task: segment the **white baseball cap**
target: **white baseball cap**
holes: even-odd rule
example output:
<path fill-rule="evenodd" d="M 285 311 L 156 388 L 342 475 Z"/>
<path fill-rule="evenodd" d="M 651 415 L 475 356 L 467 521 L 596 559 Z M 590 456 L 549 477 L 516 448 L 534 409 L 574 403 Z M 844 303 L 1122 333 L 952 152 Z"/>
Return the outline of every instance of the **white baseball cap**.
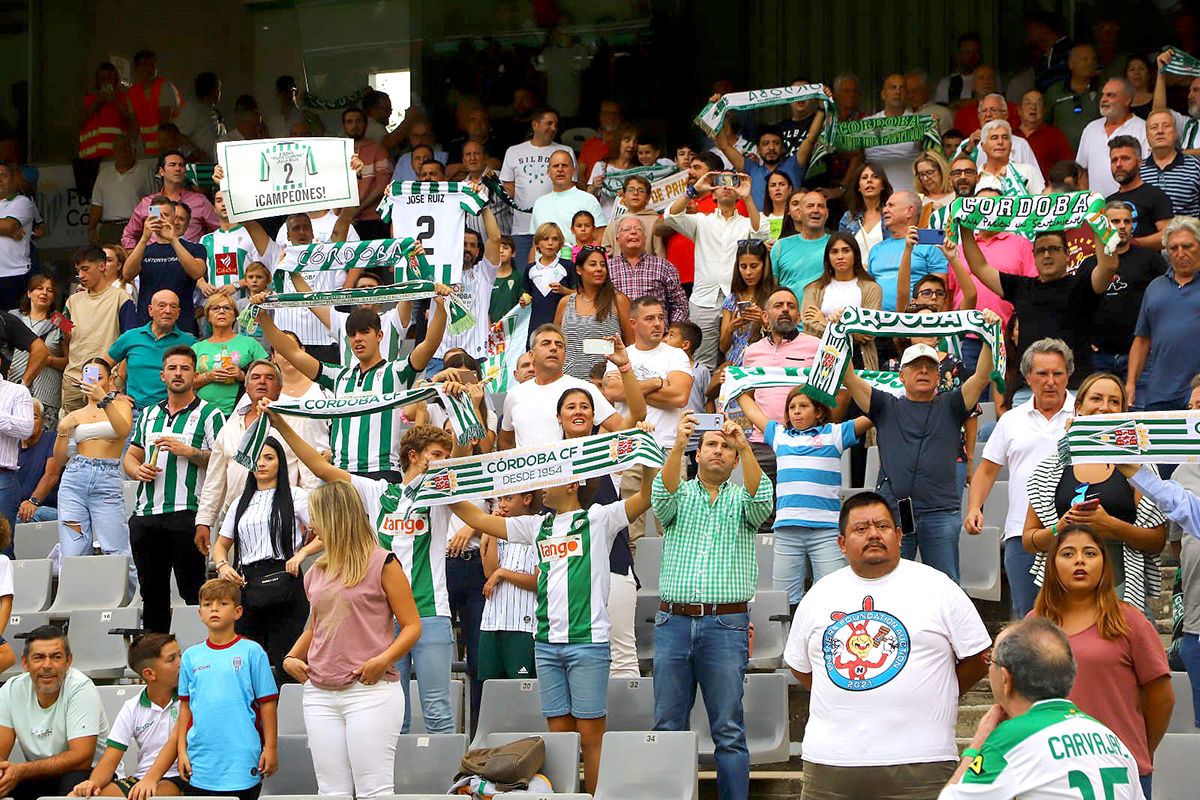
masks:
<path fill-rule="evenodd" d="M 938 351 L 934 348 L 926 344 L 915 344 L 907 347 L 902 356 L 900 363 L 901 368 L 921 358 L 929 358 L 936 364 L 939 362 Z"/>

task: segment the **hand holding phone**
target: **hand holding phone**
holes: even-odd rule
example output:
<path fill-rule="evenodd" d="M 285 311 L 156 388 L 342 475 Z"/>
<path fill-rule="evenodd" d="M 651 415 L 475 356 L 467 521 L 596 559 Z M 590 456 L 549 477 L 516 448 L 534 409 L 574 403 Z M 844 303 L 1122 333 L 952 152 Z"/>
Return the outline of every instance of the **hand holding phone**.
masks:
<path fill-rule="evenodd" d="M 1086 512 L 1095 510 L 1100 507 L 1100 502 L 1099 498 L 1092 498 L 1073 505 L 1073 510 L 1083 511 Z"/>
<path fill-rule="evenodd" d="M 725 416 L 723 413 L 695 413 L 696 423 L 695 431 L 699 432 L 708 431 L 720 431 L 724 428 Z"/>
<path fill-rule="evenodd" d="M 921 228 L 917 230 L 917 244 L 922 245 L 929 245 L 940 246 L 945 239 L 945 231 L 940 229 L 933 229 Z"/>
<path fill-rule="evenodd" d="M 712 187 L 726 187 L 733 188 L 740 185 L 740 176 L 732 172 L 721 172 L 713 175 L 711 181 Z"/>
<path fill-rule="evenodd" d="M 101 372 L 99 364 L 85 364 L 82 369 L 82 383 L 85 385 L 91 385 L 97 383 L 100 379 Z"/>
<path fill-rule="evenodd" d="M 583 354 L 588 355 L 600 355 L 604 356 L 613 355 L 615 348 L 613 342 L 607 339 L 599 338 L 585 338 L 582 343 L 583 347 Z"/>

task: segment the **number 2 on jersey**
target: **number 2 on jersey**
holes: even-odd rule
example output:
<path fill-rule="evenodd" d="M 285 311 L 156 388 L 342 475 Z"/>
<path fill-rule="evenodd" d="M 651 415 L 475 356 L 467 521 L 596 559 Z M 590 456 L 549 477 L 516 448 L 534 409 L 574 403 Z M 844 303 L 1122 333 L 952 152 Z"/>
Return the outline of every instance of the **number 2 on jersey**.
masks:
<path fill-rule="evenodd" d="M 1130 783 L 1127 769 L 1119 767 L 1100 768 L 1099 773 L 1105 800 L 1114 800 L 1114 786 Z M 1070 787 L 1076 789 L 1084 800 L 1098 800 L 1094 789 L 1091 778 L 1081 770 L 1073 770 L 1068 773 L 1068 779 Z"/>
<path fill-rule="evenodd" d="M 282 166 L 285 173 L 285 178 L 284 183 L 289 184 L 293 183 L 293 164 L 289 162 L 285 162 Z"/>
<path fill-rule="evenodd" d="M 432 238 L 435 234 L 435 218 L 432 216 L 422 216 L 417 219 L 417 224 L 425 229 L 417 234 L 416 239 L 421 242 L 424 248 L 425 255 L 428 257 L 434 257 L 434 248 L 425 245 L 425 240 Z"/>

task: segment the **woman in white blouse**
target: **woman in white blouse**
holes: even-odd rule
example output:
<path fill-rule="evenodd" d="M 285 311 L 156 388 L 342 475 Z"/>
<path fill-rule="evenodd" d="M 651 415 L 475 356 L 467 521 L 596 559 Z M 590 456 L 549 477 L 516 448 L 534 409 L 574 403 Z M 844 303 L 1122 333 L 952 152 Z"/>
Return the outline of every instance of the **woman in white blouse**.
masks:
<path fill-rule="evenodd" d="M 856 236 L 845 231 L 839 231 L 830 235 L 825 252 L 823 274 L 805 287 L 801 304 L 801 315 L 805 334 L 821 337 L 829 321 L 838 317 L 843 309 L 850 306 L 880 310 L 882 303 L 882 288 L 866 272 Z M 877 351 L 872 337 L 854 333 L 854 364 L 857 369 L 878 370 Z"/>
<path fill-rule="evenodd" d="M 247 475 L 244 492 L 227 513 L 212 552 L 219 578 L 239 584 L 243 590 L 243 614 L 236 624 L 237 633 L 262 644 L 279 681 L 287 680 L 281 663 L 305 627 L 310 609 L 299 573 L 299 559 L 296 555 L 304 543 L 308 520 L 308 491 L 290 485 L 283 445 L 275 438 L 267 437 L 254 471 Z"/>

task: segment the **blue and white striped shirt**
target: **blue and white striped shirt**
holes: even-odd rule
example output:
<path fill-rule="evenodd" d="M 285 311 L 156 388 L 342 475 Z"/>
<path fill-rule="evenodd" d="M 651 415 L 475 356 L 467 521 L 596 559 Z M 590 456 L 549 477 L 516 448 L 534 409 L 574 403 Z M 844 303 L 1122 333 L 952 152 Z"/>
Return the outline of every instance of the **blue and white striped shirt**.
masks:
<path fill-rule="evenodd" d="M 773 420 L 768 422 L 763 441 L 774 449 L 777 459 L 777 492 L 775 529 L 794 526 L 818 529 L 837 528 L 840 507 L 839 490 L 841 483 L 840 457 L 843 451 L 858 442 L 853 421 L 830 423 L 800 431 L 787 428 L 779 422 Z"/>

